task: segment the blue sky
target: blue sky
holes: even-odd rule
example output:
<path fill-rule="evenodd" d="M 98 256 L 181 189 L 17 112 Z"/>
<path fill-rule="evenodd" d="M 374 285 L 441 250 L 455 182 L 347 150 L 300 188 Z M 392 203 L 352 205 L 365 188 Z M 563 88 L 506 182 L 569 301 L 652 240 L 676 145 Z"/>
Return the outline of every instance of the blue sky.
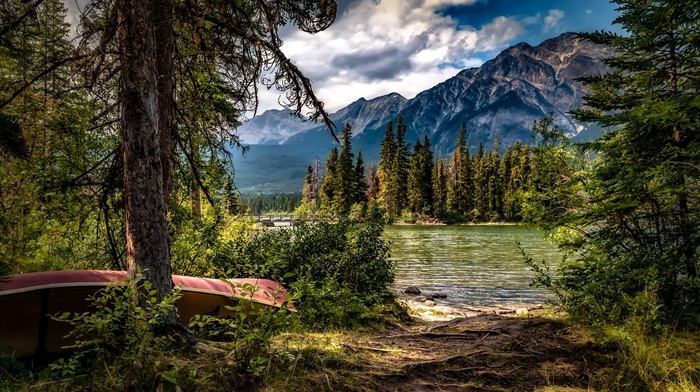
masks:
<path fill-rule="evenodd" d="M 605 0 L 578 0 L 556 1 L 534 0 L 338 0 L 338 15 L 335 23 L 325 31 L 312 36 L 289 27 L 283 31 L 284 45 L 281 49 L 313 80 L 316 93 L 326 104 L 327 109 L 333 112 L 362 97 L 369 99 L 396 91 L 408 98 L 454 75 L 462 69 L 481 65 L 509 46 L 524 41 L 534 45 L 568 31 L 589 31 L 614 28 L 611 24 L 616 15 L 614 5 Z M 261 96 L 260 109 L 278 108 L 278 93 L 268 92 Z"/>

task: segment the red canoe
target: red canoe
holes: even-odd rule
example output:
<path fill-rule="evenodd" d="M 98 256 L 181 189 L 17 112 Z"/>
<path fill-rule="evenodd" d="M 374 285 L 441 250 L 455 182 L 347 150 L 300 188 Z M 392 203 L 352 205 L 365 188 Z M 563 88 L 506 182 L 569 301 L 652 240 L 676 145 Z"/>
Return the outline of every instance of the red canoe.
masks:
<path fill-rule="evenodd" d="M 48 316 L 66 312 L 79 313 L 90 311 L 88 297 L 95 294 L 99 289 L 111 284 L 126 284 L 126 271 L 117 271 L 79 270 L 81 271 L 57 271 L 30 273 L 11 276 L 7 282 L 0 282 L 0 347 L 10 355 L 19 357 L 48 352 L 57 352 L 64 346 L 71 343 L 64 338 L 70 330 L 70 324 L 53 321 Z M 247 298 L 259 306 L 280 307 L 286 301 L 287 291 L 274 281 L 259 279 L 230 279 L 226 282 L 221 280 L 173 275 L 174 284 L 181 289 L 181 297 L 177 302 L 179 316 L 186 324 L 194 315 L 203 314 L 223 316 L 232 314 L 225 306 L 235 306 L 239 298 Z M 291 302 L 288 308 L 293 309 Z"/>

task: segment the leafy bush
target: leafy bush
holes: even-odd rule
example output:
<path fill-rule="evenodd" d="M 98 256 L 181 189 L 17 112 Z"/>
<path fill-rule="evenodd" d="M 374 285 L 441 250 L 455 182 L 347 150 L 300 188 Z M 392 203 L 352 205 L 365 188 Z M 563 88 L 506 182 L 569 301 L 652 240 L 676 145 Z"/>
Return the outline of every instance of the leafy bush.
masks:
<path fill-rule="evenodd" d="M 249 236 L 236 236 L 223 243 L 213 252 L 211 263 L 217 276 L 256 277 L 276 280 L 286 286 L 296 297 L 295 303 L 301 314 L 301 319 L 316 325 L 346 325 L 361 321 L 362 317 L 373 313 L 371 306 L 393 302 L 387 287 L 394 280 L 394 266 L 388 258 L 388 245 L 381 237 L 383 224 L 373 222 L 360 224 L 347 221 L 335 223 L 302 224 L 286 229 L 265 230 Z"/>
<path fill-rule="evenodd" d="M 200 337 L 213 340 L 227 342 L 226 355 L 229 378 L 240 379 L 249 376 L 256 378 L 263 376 L 276 352 L 270 348 L 271 339 L 281 331 L 289 328 L 295 320 L 285 302 L 280 309 L 267 307 L 260 307 L 248 299 L 240 298 L 235 306 L 225 307 L 235 315 L 223 318 L 206 315 L 196 315 L 189 323 L 190 330 Z M 259 289 L 247 283 L 236 287 L 245 296 L 249 298 Z"/>
<path fill-rule="evenodd" d="M 53 379 L 60 379 L 64 386 L 69 388 L 81 386 L 91 389 L 122 390 L 154 390 L 163 379 L 173 378 L 166 363 L 172 340 L 167 336 L 156 336 L 153 332 L 162 316 L 171 310 L 179 296 L 177 291 L 160 302 L 156 302 L 151 284 L 139 277 L 135 282 L 136 289 L 133 285 L 117 286 L 111 285 L 89 298 L 94 307 L 94 311 L 80 314 L 65 313 L 54 317 L 55 320 L 69 323 L 74 327 L 68 338 L 76 339 L 74 345 L 66 348 L 74 350 L 72 356 L 60 359 L 47 367 Z M 148 310 L 139 305 L 139 290 L 146 293 Z M 92 375 L 87 380 L 83 377 L 87 374 Z"/>

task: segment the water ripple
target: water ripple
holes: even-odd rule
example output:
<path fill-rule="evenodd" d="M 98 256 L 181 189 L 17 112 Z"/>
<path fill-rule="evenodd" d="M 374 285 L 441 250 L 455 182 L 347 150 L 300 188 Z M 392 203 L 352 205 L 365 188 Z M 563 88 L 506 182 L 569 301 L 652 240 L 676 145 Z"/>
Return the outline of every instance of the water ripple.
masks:
<path fill-rule="evenodd" d="M 391 244 L 391 259 L 396 262 L 396 280 L 393 288 L 403 291 L 409 285 L 418 287 L 426 293 L 441 291 L 449 295 L 445 302 L 453 304 L 484 306 L 519 303 L 543 303 L 549 296 L 545 290 L 528 287 L 534 275 L 524 261 L 516 242 L 520 242 L 535 260 L 545 260 L 555 267 L 562 257 L 554 245 L 543 240 L 540 232 L 517 226 L 387 226 L 384 236 Z"/>

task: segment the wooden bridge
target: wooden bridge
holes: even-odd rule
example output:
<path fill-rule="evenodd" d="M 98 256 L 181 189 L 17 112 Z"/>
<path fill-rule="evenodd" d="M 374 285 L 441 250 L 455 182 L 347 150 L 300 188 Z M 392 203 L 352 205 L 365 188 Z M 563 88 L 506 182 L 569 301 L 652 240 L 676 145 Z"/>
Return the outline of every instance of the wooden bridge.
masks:
<path fill-rule="evenodd" d="M 334 217 L 312 215 L 299 218 L 289 215 L 249 215 L 256 221 L 268 227 L 285 227 L 294 226 L 302 222 L 329 222 L 334 221 Z"/>

